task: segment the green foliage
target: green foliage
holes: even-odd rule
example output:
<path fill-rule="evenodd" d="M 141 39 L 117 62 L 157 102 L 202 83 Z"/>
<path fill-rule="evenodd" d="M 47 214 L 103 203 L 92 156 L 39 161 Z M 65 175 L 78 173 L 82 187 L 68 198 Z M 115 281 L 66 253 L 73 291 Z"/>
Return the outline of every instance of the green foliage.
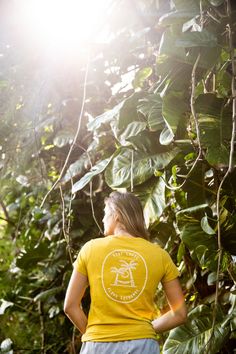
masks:
<path fill-rule="evenodd" d="M 90 197 L 93 197 L 93 209 L 97 222 L 101 225 L 104 198 L 113 189 L 133 190 L 143 203 L 145 217 L 152 239 L 167 249 L 178 264 L 190 314 L 186 324 L 171 331 L 163 349 L 164 353 L 202 353 L 211 335 L 209 354 L 231 352 L 235 338 L 235 288 L 232 279 L 236 277 L 235 257 L 236 249 L 235 237 L 236 227 L 235 205 L 236 199 L 235 170 L 231 172 L 224 183 L 219 198 L 219 220 L 223 257 L 220 265 L 218 306 L 215 327 L 211 327 L 219 251 L 216 197 L 219 185 L 228 167 L 232 129 L 232 70 L 228 38 L 228 20 L 222 0 L 201 1 L 204 13 L 200 14 L 200 0 L 172 0 L 172 6 L 166 1 L 138 1 L 133 8 L 127 8 L 126 2 L 117 2 L 111 13 L 107 24 L 112 34 L 110 42 L 97 44 L 92 49 L 86 86 L 86 99 L 78 139 L 74 140 L 81 108 L 85 64 L 83 53 L 75 66 L 59 71 L 44 67 L 45 60 L 41 53 L 24 52 L 24 43 L 16 44 L 10 36 L 5 35 L 9 47 L 1 47 L 2 72 L 0 82 L 1 121 L 0 198 L 0 335 L 11 350 L 17 353 L 26 352 L 73 353 L 73 328 L 63 313 L 63 302 L 74 259 L 81 246 L 89 239 L 100 236 L 92 214 Z M 74 146 L 60 184 L 64 205 L 58 187 L 51 192 L 43 208 L 39 207 L 46 193 L 58 177 L 73 141 Z M 80 349 L 80 336 L 75 334 L 75 351 Z M 157 307 L 164 307 L 162 299 L 157 297 Z M 232 2 L 232 24 L 235 23 L 235 10 Z M 193 67 L 199 54 L 200 58 L 195 73 Z M 195 117 L 198 123 L 200 136 L 198 141 Z M 192 74 L 195 79 L 195 89 L 192 93 Z M 201 146 L 200 160 L 195 164 Z M 86 297 L 85 302 L 89 308 L 89 301 Z M 176 189 L 184 181 L 182 188 Z"/>
<path fill-rule="evenodd" d="M 171 331 L 163 349 L 163 353 L 167 354 L 171 353 L 175 354 L 179 354 L 184 352 L 205 353 L 210 345 L 210 352 L 214 354 L 218 353 L 219 348 L 223 346 L 225 342 L 229 337 L 230 333 L 230 316 L 226 317 L 218 311 L 216 323 L 212 331 L 212 323 L 211 319 L 212 311 L 208 306 L 204 305 L 199 305 L 189 313 L 188 319 L 188 323 L 177 328 Z M 208 342 L 212 334 L 212 339 L 211 343 Z"/>

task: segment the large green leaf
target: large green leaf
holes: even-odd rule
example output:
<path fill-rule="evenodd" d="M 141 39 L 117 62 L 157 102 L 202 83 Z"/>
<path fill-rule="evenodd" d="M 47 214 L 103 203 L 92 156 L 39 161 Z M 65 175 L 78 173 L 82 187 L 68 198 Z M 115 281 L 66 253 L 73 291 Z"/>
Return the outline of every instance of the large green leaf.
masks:
<path fill-rule="evenodd" d="M 75 177 L 83 173 L 85 170 L 87 166 L 86 166 L 89 162 L 88 158 L 88 154 L 85 152 L 80 156 L 78 160 L 71 164 L 67 170 L 66 173 L 62 179 L 61 182 L 63 184 L 71 180 L 71 178 Z"/>
<path fill-rule="evenodd" d="M 126 128 L 118 138 L 122 146 L 123 145 L 129 145 L 131 144 L 127 143 L 130 139 L 131 138 L 138 135 L 138 134 L 146 129 L 147 123 L 145 122 L 140 122 L 134 121 L 130 123 L 129 123 Z"/>
<path fill-rule="evenodd" d="M 61 287 L 63 286 L 57 286 L 59 287 L 55 287 L 41 292 L 37 295 L 34 297 L 34 301 L 46 301 L 48 299 L 61 292 L 63 288 Z"/>
<path fill-rule="evenodd" d="M 30 268 L 32 268 L 36 266 L 39 261 L 41 261 L 45 260 L 48 256 L 50 252 L 48 245 L 49 244 L 45 242 L 41 242 L 40 244 L 36 246 L 20 252 L 20 253 L 16 260 L 16 266 L 20 268 L 28 270 Z"/>
<path fill-rule="evenodd" d="M 166 207 L 165 194 L 165 184 L 162 178 L 153 177 L 144 183 L 135 188 L 135 192 L 139 197 L 142 203 L 143 207 L 145 220 L 147 225 L 148 226 L 153 223 L 162 215 L 163 211 Z"/>
<path fill-rule="evenodd" d="M 169 27 L 163 34 L 160 42 L 159 51 L 161 61 L 160 64 L 158 59 L 157 72 L 174 75 L 177 71 L 181 70 L 183 63 L 191 65 L 191 69 L 196 60 L 199 53 L 199 49 L 201 49 L 201 54 L 200 59 L 198 63 L 198 67 L 207 69 L 212 67 L 217 61 L 220 55 L 221 50 L 217 44 L 217 40 L 215 36 L 209 32 L 198 32 L 174 33 Z M 191 81 L 188 77 L 182 75 L 182 81 L 186 80 Z M 189 48 L 186 56 L 186 49 L 184 48 Z"/>
<path fill-rule="evenodd" d="M 110 157 L 98 162 L 97 164 L 93 166 L 91 170 L 87 173 L 78 181 L 74 184 L 72 189 L 72 193 L 76 193 L 78 191 L 82 189 L 97 175 L 103 172 L 106 168 L 112 159 L 113 157 L 113 155 L 110 156 Z"/>
<path fill-rule="evenodd" d="M 187 206 L 190 207 L 198 205 L 205 203 L 206 199 L 206 193 L 204 180 L 205 176 L 205 171 L 206 165 L 200 161 L 197 164 L 189 177 L 183 187 L 184 192 L 186 192 L 186 196 Z"/>
<path fill-rule="evenodd" d="M 176 10 L 181 11 L 190 11 L 198 13 L 200 13 L 199 0 L 173 0 L 173 2 L 175 6 Z"/>
<path fill-rule="evenodd" d="M 184 243 L 186 244 L 190 251 L 192 258 L 199 263 L 202 268 L 208 268 L 213 271 L 215 271 L 217 267 L 217 240 L 216 235 L 209 234 L 203 231 L 202 226 L 201 228 L 201 223 L 196 220 L 192 220 L 191 222 L 186 223 L 180 232 L 180 236 Z"/>
<path fill-rule="evenodd" d="M 182 92 L 177 92 L 171 91 L 170 93 L 165 95 L 163 98 L 162 114 L 167 126 L 167 129 L 165 128 L 164 132 L 162 132 L 160 139 L 161 144 L 166 145 L 168 145 L 173 139 L 178 126 L 179 122 L 183 116 L 184 112 L 188 109 L 188 104 L 184 100 Z"/>
<path fill-rule="evenodd" d="M 141 69 L 136 73 L 135 78 L 133 81 L 133 87 L 136 88 L 142 88 L 145 81 L 150 75 L 151 77 L 152 72 L 152 68 L 150 67 L 146 67 Z"/>
<path fill-rule="evenodd" d="M 175 11 L 165 14 L 164 15 L 160 17 L 159 22 L 160 25 L 164 26 L 168 26 L 178 24 L 182 24 L 196 16 L 198 13 L 198 11 L 189 11 L 183 10 L 181 11 Z"/>
<path fill-rule="evenodd" d="M 207 93 L 198 96 L 195 103 L 196 111 L 198 114 L 198 119 L 200 130 L 200 139 L 202 146 L 206 148 L 207 150 L 206 158 L 209 164 L 216 166 L 224 165 L 228 165 L 229 155 L 229 145 L 231 137 L 232 117 L 231 108 L 225 105 L 225 100 L 222 98 L 218 98 L 215 94 Z"/>
<path fill-rule="evenodd" d="M 157 131 L 163 129 L 165 125 L 162 115 L 162 100 L 159 94 L 149 94 L 146 98 L 140 99 L 139 102 L 137 109 L 138 109 L 138 112 L 142 113 L 147 119 L 149 129 L 152 131 Z"/>
<path fill-rule="evenodd" d="M 175 43 L 176 47 L 183 47 L 187 48 L 192 47 L 216 47 L 217 45 L 217 37 L 212 33 L 206 30 L 204 30 L 200 32 L 186 32 L 179 35 L 176 39 Z"/>
<path fill-rule="evenodd" d="M 173 149 L 165 151 L 160 153 L 150 154 L 140 151 L 133 151 L 133 170 L 131 173 L 132 161 L 132 149 L 122 149 L 118 155 L 112 160 L 105 172 L 105 178 L 108 185 L 112 188 L 130 187 L 131 181 L 131 176 L 133 171 L 133 181 L 134 185 L 138 185 L 144 182 L 152 176 L 155 170 L 162 169 L 168 165 L 172 159 L 176 156 L 179 151 L 178 147 Z"/>
<path fill-rule="evenodd" d="M 176 41 L 179 37 L 180 36 L 175 34 L 168 28 L 163 34 L 161 38 L 159 49 L 159 54 L 162 55 L 167 55 L 173 58 L 177 58 L 182 60 L 180 61 L 185 61 L 186 59 L 186 55 L 185 50 L 184 48 L 180 46 L 176 47 Z"/>
<path fill-rule="evenodd" d="M 120 110 L 123 105 L 125 101 L 122 101 L 110 110 L 107 111 L 100 115 L 96 117 L 87 124 L 87 127 L 89 131 L 94 131 L 100 128 L 103 124 L 107 124 L 114 120 L 117 120 L 119 115 Z"/>
<path fill-rule="evenodd" d="M 190 312 L 188 316 L 188 320 L 186 324 L 171 330 L 169 335 L 165 343 L 163 350 L 163 354 L 170 354 L 197 353 L 202 354 L 206 353 L 206 345 L 208 342 L 212 332 L 212 309 L 211 309 L 205 305 L 199 305 Z M 216 321 L 213 332 L 210 349 L 210 353 L 213 354 L 219 353 L 220 350 L 223 346 L 227 338 L 229 338 L 230 333 L 230 329 L 229 322 L 225 316 L 218 311 Z"/>
<path fill-rule="evenodd" d="M 126 99 L 121 107 L 119 112 L 118 123 L 118 129 L 122 129 L 121 130 L 126 128 L 128 124 L 134 121 L 140 121 L 139 116 L 137 110 L 138 103 L 140 98 L 141 98 L 145 95 L 141 92 L 136 92 Z"/>
<path fill-rule="evenodd" d="M 53 140 L 53 144 L 58 147 L 61 148 L 68 144 L 71 144 L 73 141 L 75 133 L 73 131 L 69 130 L 62 130 L 58 132 L 57 133 Z"/>

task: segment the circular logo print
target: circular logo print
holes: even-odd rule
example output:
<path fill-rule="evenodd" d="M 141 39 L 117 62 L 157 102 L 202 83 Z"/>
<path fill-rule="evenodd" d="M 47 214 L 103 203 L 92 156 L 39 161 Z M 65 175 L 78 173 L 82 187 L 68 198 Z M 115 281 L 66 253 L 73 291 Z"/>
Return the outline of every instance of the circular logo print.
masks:
<path fill-rule="evenodd" d="M 134 301 L 140 296 L 144 289 L 147 281 L 147 268 L 146 263 L 143 257 L 137 252 L 132 250 L 124 249 L 118 249 L 109 253 L 105 258 L 103 262 L 102 269 L 102 284 L 105 292 L 108 297 L 113 300 L 117 302 L 125 303 L 129 303 Z"/>

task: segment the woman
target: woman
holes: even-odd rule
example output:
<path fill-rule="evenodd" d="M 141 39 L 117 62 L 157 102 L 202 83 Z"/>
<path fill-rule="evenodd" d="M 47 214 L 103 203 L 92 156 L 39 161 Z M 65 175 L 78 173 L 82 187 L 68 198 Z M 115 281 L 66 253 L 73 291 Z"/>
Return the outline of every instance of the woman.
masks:
<path fill-rule="evenodd" d="M 118 354 L 122 353 L 145 354 L 159 354 L 159 349 L 156 334 L 169 330 L 185 322 L 187 314 L 184 298 L 178 278 L 179 273 L 167 252 L 157 245 L 148 241 L 148 235 L 145 225 L 141 203 L 132 193 L 126 193 L 112 192 L 105 201 L 104 230 L 105 238 L 100 238 L 89 241 L 82 248 L 74 264 L 74 269 L 68 287 L 65 300 L 64 310 L 66 314 L 83 335 L 81 354 Z M 170 311 L 157 318 L 154 300 L 155 293 L 159 282 L 161 282 L 170 307 Z M 81 300 L 88 285 L 90 286 L 91 303 L 88 320 L 81 307 Z"/>

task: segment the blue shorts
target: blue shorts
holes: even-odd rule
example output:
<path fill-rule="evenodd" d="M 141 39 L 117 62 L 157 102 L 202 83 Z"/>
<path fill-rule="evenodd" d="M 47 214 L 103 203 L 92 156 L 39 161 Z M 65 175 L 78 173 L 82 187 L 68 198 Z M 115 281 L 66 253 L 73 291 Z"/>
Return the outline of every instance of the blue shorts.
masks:
<path fill-rule="evenodd" d="M 158 342 L 153 339 L 137 339 L 135 340 L 124 341 L 114 342 L 83 342 L 81 349 L 80 354 L 147 354 L 145 353 L 152 354 L 160 354 L 159 346 Z"/>

